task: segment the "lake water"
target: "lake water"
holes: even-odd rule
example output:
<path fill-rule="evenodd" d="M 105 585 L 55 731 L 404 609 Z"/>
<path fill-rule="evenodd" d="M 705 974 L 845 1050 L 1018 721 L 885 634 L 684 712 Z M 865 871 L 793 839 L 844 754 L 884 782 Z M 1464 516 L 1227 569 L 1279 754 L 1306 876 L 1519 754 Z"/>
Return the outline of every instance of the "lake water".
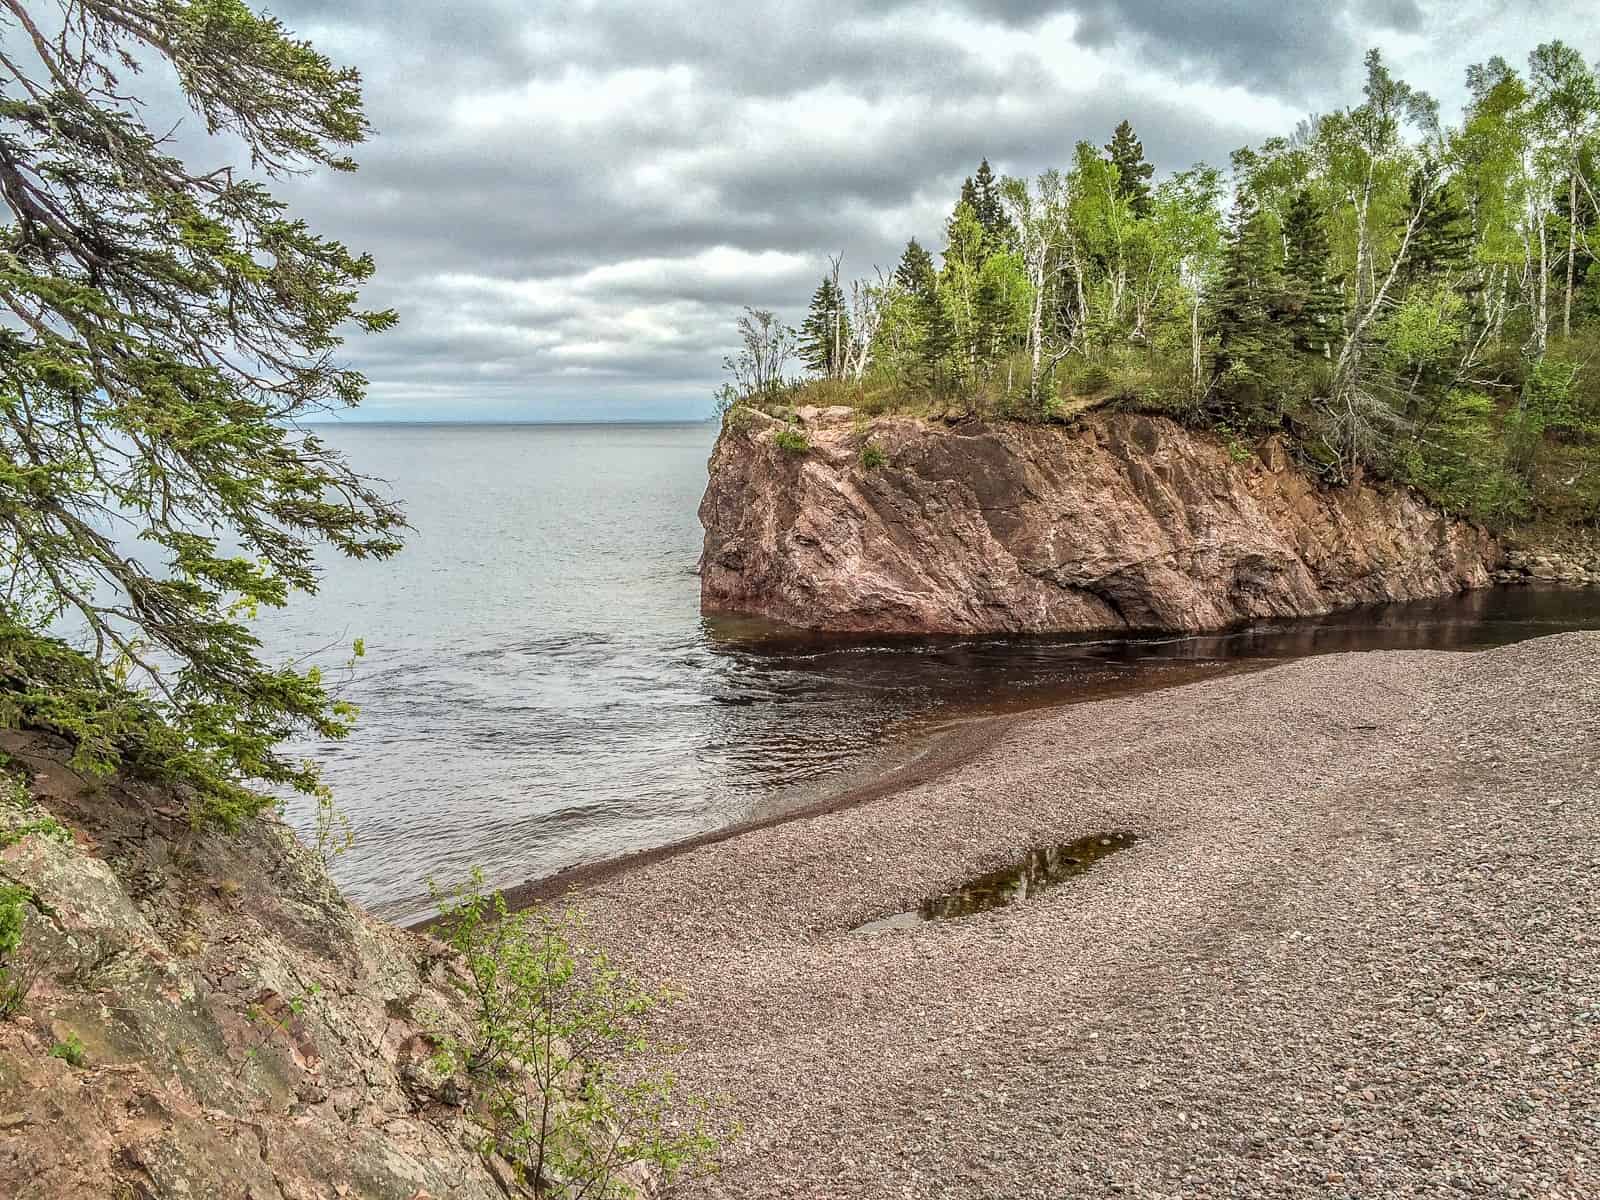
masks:
<path fill-rule="evenodd" d="M 358 839 L 333 869 L 349 895 L 397 921 L 427 915 L 426 880 L 455 881 L 475 866 L 504 887 L 577 863 L 659 844 L 743 818 L 759 804 L 816 793 L 854 768 L 957 716 L 1082 698 L 1192 676 L 1197 664 L 1348 649 L 1478 646 L 1577 627 L 1600 628 L 1600 594 L 1500 589 L 1434 605 L 1378 607 L 1314 622 L 1259 627 L 1226 637 L 1127 640 L 948 638 L 880 642 L 788 636 L 748 622 L 707 623 L 699 616 L 696 568 L 702 534 L 696 517 L 715 428 L 712 424 L 578 426 L 345 426 L 321 430 L 363 472 L 389 481 L 415 526 L 404 552 L 388 563 L 329 562 L 322 592 L 262 618 L 262 635 L 273 652 L 340 662 L 357 636 L 368 650 L 344 690 L 363 710 L 357 730 L 346 742 L 304 748 L 320 760 Z M 288 817 L 305 828 L 310 811 L 294 797 Z"/>

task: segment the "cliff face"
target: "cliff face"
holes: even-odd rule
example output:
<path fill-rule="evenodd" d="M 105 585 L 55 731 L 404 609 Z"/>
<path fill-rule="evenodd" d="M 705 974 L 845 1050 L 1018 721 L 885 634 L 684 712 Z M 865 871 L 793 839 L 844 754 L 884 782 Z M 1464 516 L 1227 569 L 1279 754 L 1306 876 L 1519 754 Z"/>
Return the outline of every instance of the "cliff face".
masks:
<path fill-rule="evenodd" d="M 757 413 L 740 411 L 718 440 L 700 513 L 705 530 L 701 598 L 704 611 L 759 615 L 806 628 L 863 632 L 1061 632 L 1124 629 L 1202 630 L 1256 618 L 1317 615 L 1354 604 L 1441 596 L 1488 584 L 1501 552 L 1495 540 L 1474 525 L 1445 517 L 1407 490 L 1364 483 L 1329 489 L 1303 473 L 1273 441 L 1249 453 L 1156 416 L 1091 413 L 1078 428 L 972 423 L 950 426 L 904 417 L 879 417 L 863 431 L 843 408 L 799 413 L 811 449 L 797 456 L 776 445 L 780 422 Z M 864 437 L 883 452 L 885 464 L 868 470 L 860 453 Z"/>
<path fill-rule="evenodd" d="M 19 1011 L 0 1021 L 0 1196 L 69 1200 L 91 1197 L 212 1197 L 305 1200 L 336 1196 L 380 1200 L 501 1200 L 509 1170 L 475 1151 L 482 1133 L 431 1065 L 430 1023 L 460 1007 L 443 945 L 375 921 L 343 901 L 318 862 L 281 823 L 263 819 L 234 836 L 193 831 L 172 794 L 121 780 L 87 781 L 65 766 L 65 747 L 48 735 L 0 731 L 0 752 L 31 773 L 29 804 L 0 798 L 0 883 L 29 893 L 17 972 L 32 979 Z M 44 812 L 62 822 L 53 837 L 33 830 Z M 64 1047 L 79 1047 L 77 1063 L 60 1056 Z"/>

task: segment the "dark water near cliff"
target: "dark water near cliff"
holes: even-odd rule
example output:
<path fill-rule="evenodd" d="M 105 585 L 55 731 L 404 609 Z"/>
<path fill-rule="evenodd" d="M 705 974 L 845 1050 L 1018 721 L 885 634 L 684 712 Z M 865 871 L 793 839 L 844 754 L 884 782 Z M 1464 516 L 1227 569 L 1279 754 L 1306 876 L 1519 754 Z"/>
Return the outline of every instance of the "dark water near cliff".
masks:
<path fill-rule="evenodd" d="M 911 735 L 969 713 L 1026 707 L 1187 678 L 1206 662 L 1360 649 L 1481 646 L 1600 623 L 1600 593 L 1497 590 L 1437 604 L 1372 609 L 1309 623 L 1271 625 L 1225 637 L 1123 641 L 979 638 L 863 642 L 784 636 L 748 623 L 706 624 L 698 614 L 698 505 L 715 428 L 702 424 L 633 426 L 352 426 L 325 431 L 362 471 L 390 481 L 416 527 L 405 552 L 387 564 L 331 562 L 321 594 L 263 619 L 263 635 L 274 650 L 339 662 L 355 636 L 368 648 L 346 691 L 364 709 L 357 732 L 343 744 L 313 747 L 359 837 L 334 870 L 352 896 L 396 920 L 426 915 L 426 877 L 453 880 L 478 865 L 500 886 L 548 874 L 563 866 L 668 841 L 746 816 L 758 801 L 810 793 Z M 296 799 L 289 817 L 304 826 L 310 814 Z"/>

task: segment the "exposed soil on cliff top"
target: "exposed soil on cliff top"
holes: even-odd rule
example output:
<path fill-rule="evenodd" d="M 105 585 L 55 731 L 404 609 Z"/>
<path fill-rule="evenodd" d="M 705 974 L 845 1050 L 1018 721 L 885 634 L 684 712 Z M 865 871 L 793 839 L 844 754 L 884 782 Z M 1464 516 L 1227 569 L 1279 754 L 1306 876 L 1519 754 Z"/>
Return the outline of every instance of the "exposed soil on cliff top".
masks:
<path fill-rule="evenodd" d="M 1323 657 L 1165 691 L 1066 708 L 1023 723 L 951 773 L 857 806 L 774 825 L 643 866 L 580 895 L 594 928 L 620 955 L 683 992 L 667 1036 L 691 1048 L 680 1066 L 689 1087 L 726 1096 L 747 1129 L 724 1172 L 689 1194 L 728 1197 L 1398 1196 L 1515 1195 L 1569 1198 L 1600 1195 L 1600 711 L 1600 634 L 1570 634 L 1475 654 L 1400 652 Z M 1014 906 L 866 938 L 850 930 L 1017 859 L 1031 845 L 1066 842 L 1101 829 L 1128 830 L 1138 841 L 1080 878 Z"/>

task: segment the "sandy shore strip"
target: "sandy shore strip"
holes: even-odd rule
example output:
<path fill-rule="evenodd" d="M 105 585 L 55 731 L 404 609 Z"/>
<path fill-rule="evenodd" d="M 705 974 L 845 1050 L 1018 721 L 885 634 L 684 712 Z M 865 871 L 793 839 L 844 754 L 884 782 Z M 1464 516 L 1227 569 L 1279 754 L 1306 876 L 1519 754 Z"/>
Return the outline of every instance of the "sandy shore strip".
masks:
<path fill-rule="evenodd" d="M 650 862 L 577 892 L 598 934 L 638 969 L 683 993 L 662 1033 L 690 1049 L 679 1064 L 686 1088 L 719 1095 L 745 1128 L 719 1176 L 683 1189 L 696 1197 L 871 1197 L 1600 1196 L 1600 634 L 1569 634 L 1479 653 L 1377 652 L 1315 658 L 1155 693 L 1068 707 L 1006 727 L 998 741 L 942 774 L 856 805 L 767 826 Z M 1017 858 L 1025 848 L 1113 828 L 1141 839 L 1081 877 L 1015 907 L 867 937 L 850 930 Z"/>

